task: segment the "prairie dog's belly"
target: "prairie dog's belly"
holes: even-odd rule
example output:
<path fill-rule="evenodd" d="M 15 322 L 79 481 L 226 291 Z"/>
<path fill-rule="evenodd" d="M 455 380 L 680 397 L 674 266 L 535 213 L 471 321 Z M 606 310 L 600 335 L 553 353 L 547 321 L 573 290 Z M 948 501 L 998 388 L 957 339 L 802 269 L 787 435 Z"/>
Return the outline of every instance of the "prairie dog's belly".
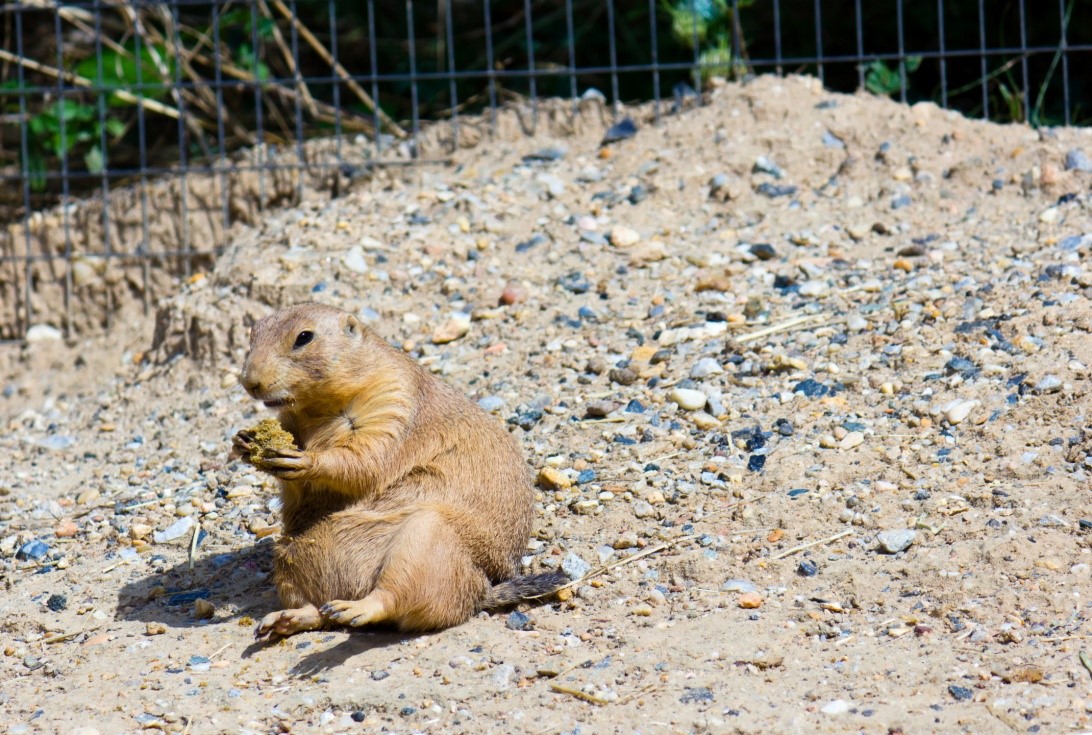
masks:
<path fill-rule="evenodd" d="M 277 542 L 274 553 L 276 583 L 284 595 L 285 588 L 297 592 L 308 602 L 318 605 L 332 599 L 360 599 L 374 587 L 392 539 L 401 524 L 371 520 L 371 514 L 351 508 L 330 514 L 312 524 L 300 533 L 282 536 Z"/>

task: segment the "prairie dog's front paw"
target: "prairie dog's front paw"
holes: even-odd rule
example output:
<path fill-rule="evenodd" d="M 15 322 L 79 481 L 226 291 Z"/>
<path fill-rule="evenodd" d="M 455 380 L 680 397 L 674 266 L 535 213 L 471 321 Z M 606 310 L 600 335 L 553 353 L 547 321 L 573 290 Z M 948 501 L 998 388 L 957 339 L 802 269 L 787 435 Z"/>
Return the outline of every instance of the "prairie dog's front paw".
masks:
<path fill-rule="evenodd" d="M 249 458 L 254 448 L 254 440 L 253 433 L 249 431 L 244 430 L 239 432 L 233 437 L 232 446 L 232 451 L 234 455 L 244 459 Z"/>
<path fill-rule="evenodd" d="M 261 468 L 278 478 L 288 480 L 296 480 L 301 479 L 308 475 L 314 467 L 314 458 L 310 452 L 284 448 L 269 451 L 268 455 L 261 460 Z"/>

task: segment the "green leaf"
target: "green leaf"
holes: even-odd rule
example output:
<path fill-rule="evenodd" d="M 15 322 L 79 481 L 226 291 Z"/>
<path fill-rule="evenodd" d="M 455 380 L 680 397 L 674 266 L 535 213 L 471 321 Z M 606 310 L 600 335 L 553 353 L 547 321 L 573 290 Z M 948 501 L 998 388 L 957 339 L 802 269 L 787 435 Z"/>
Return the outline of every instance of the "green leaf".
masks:
<path fill-rule="evenodd" d="M 108 117 L 105 124 L 107 133 L 112 137 L 118 137 L 125 133 L 126 127 L 125 123 L 121 120 L 113 117 Z"/>
<path fill-rule="evenodd" d="M 31 188 L 36 191 L 42 191 L 46 188 L 45 167 L 44 160 L 41 155 L 37 150 L 31 149 L 24 161 L 23 171 L 30 181 Z"/>
<path fill-rule="evenodd" d="M 104 164 L 104 158 L 98 145 L 91 147 L 84 156 L 84 161 L 89 172 L 93 174 L 98 174 L 102 172 Z"/>
<path fill-rule="evenodd" d="M 901 83 L 899 73 L 889 68 L 884 62 L 876 60 L 869 65 L 865 81 L 866 89 L 874 94 L 886 96 L 899 91 Z"/>
<path fill-rule="evenodd" d="M 117 88 L 131 91 L 135 96 L 152 99 L 161 99 L 165 97 L 170 85 L 174 81 L 175 61 L 166 47 L 141 43 L 139 61 L 136 53 L 135 44 L 131 42 L 125 46 L 129 54 L 124 54 L 111 50 L 102 54 L 101 69 L 102 73 L 101 85 L 106 88 Z M 99 78 L 99 65 L 94 57 L 90 57 L 77 64 L 76 74 L 91 80 L 98 86 Z M 132 105 L 130 101 L 122 99 L 115 94 L 111 94 L 108 103 L 112 107 Z M 153 57 L 153 50 L 165 66 L 166 80 Z M 139 83 L 146 86 L 138 91 L 131 88 Z"/>
<path fill-rule="evenodd" d="M 690 0 L 677 0 L 677 5 L 665 0 L 663 6 L 671 19 L 672 34 L 679 43 L 690 49 L 694 48 L 695 40 L 700 44 L 705 41 L 708 34 L 708 20 L 699 12 L 695 12 Z"/>

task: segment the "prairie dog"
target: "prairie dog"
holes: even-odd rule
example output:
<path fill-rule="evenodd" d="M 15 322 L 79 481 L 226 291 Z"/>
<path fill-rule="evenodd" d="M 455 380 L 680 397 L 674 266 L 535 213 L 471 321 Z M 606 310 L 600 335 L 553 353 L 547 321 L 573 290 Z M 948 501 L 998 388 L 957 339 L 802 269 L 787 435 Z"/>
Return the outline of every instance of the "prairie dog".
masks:
<path fill-rule="evenodd" d="M 267 615 L 256 628 L 259 639 L 287 635 L 333 623 L 356 626 L 383 622 L 408 632 L 440 629 L 465 622 L 475 612 L 551 592 L 568 581 L 561 573 L 515 577 L 531 529 L 533 493 L 527 468 L 517 445 L 499 422 L 361 324 L 352 314 L 324 305 L 304 304 L 283 309 L 255 323 L 240 381 L 249 394 L 277 412 L 281 424 L 294 438 L 297 449 L 280 449 L 262 461 L 262 468 L 282 481 L 282 531 L 274 551 L 274 579 L 284 609 Z M 254 438 L 244 430 L 235 436 L 234 449 L 245 456 Z"/>

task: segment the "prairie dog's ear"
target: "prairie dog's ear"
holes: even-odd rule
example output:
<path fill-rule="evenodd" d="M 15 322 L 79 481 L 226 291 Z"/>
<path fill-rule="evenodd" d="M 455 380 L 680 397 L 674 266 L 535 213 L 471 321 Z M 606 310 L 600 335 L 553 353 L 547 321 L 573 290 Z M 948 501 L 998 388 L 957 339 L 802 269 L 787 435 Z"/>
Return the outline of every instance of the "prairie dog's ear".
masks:
<path fill-rule="evenodd" d="M 347 335 L 352 336 L 359 336 L 362 331 L 361 326 L 357 318 L 351 314 L 347 314 L 344 320 L 344 330 Z"/>

